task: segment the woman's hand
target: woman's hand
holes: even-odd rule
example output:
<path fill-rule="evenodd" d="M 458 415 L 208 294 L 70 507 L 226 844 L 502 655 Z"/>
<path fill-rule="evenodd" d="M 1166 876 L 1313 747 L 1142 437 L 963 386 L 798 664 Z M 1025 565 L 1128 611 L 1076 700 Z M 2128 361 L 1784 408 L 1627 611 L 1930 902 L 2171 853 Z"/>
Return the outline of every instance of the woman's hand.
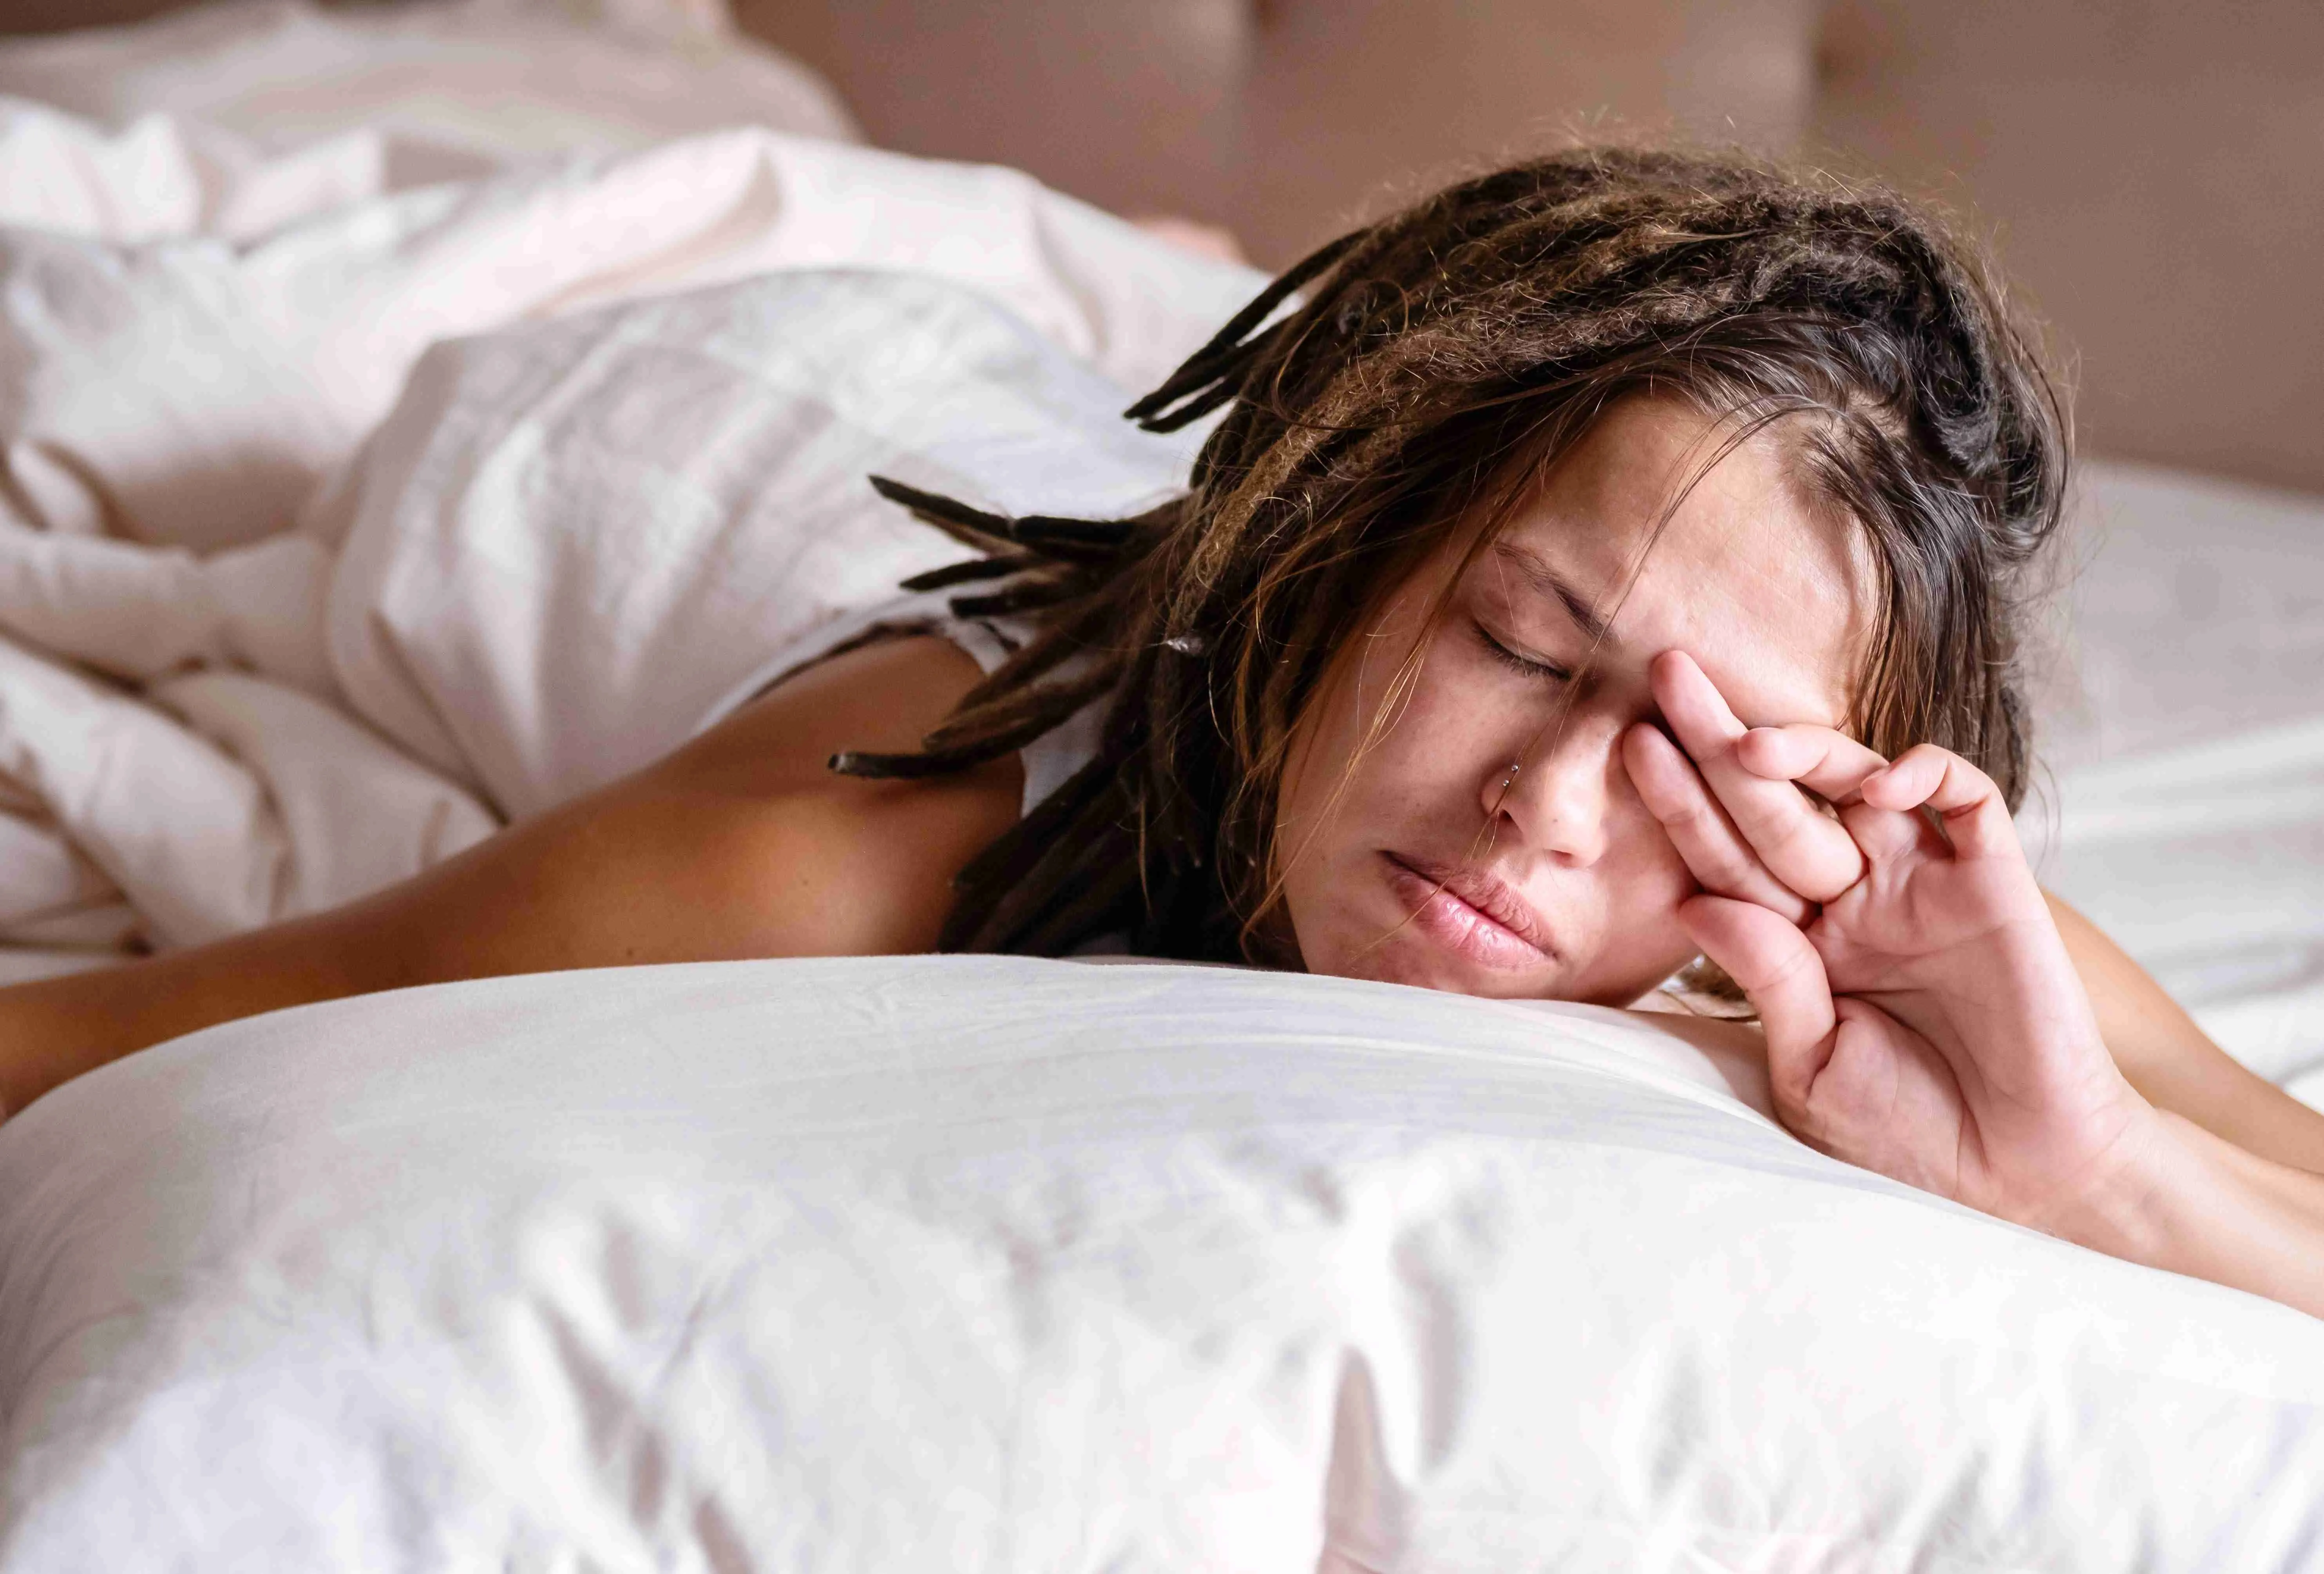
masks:
<path fill-rule="evenodd" d="M 1652 678 L 1669 733 L 1635 727 L 1624 741 L 1628 773 L 1704 889 L 1679 912 L 1691 938 L 1746 991 L 1765 1024 L 1775 1106 L 1791 1129 L 1822 1151 L 1997 1215 L 2094 1245 L 2111 1237 L 2122 1212 L 2136 1208 L 2163 1139 L 2161 1119 L 2116 1069 L 1994 782 L 1956 755 L 1925 745 L 1891 763 L 1832 729 L 1810 726 L 1746 729 L 1692 659 L 1674 651 L 1657 659 Z"/>

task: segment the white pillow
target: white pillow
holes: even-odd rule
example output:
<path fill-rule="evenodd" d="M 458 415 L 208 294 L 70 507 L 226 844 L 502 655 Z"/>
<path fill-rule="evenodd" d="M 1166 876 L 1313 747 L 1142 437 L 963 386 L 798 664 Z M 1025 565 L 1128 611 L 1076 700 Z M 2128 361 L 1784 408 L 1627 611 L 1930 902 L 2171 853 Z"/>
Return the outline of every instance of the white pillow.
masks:
<path fill-rule="evenodd" d="M 2261 1569 L 2312 1560 L 2324 1468 L 2324 1325 L 2269 1302 L 2090 1255 L 1821 1158 L 1729 1093 L 1718 1068 L 1621 1014 L 1233 970 L 926 957 L 708 965 L 522 977 L 421 989 L 285 1012 L 184 1038 L 66 1086 L 0 1128 L 0 1569 Z"/>

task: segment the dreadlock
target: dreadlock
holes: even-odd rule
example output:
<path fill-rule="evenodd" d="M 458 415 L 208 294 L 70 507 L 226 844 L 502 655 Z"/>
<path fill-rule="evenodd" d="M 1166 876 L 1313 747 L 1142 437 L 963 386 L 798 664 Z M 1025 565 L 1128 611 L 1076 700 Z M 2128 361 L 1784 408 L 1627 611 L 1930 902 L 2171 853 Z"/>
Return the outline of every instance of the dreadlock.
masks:
<path fill-rule="evenodd" d="M 2016 806 L 2029 770 L 2014 631 L 2024 573 L 2059 522 L 2067 451 L 2065 417 L 2039 360 L 1978 256 L 1904 199 L 1736 157 L 1583 148 L 1485 173 L 1323 246 L 1277 278 L 1128 416 L 1166 432 L 1225 408 L 1177 499 L 1116 522 L 999 516 L 882 479 L 878 490 L 982 555 L 908 582 L 908 588 L 978 586 L 952 604 L 962 616 L 1035 614 L 1040 633 L 968 694 L 918 754 L 836 755 L 833 769 L 862 776 L 918 776 L 961 771 L 1019 749 L 1096 700 L 1106 708 L 1095 757 L 963 870 L 941 943 L 946 949 L 1057 954 L 1096 934 L 1125 931 L 1150 956 L 1291 962 L 1266 920 L 1279 893 L 1275 807 L 1294 728 L 1334 652 L 1389 588 L 1517 468 L 1538 475 L 1619 397 L 1656 393 L 1795 431 L 1803 476 L 1860 525 L 1873 550 L 1881 599 L 1850 730 L 1886 755 L 1927 739 L 1986 769 Z"/>

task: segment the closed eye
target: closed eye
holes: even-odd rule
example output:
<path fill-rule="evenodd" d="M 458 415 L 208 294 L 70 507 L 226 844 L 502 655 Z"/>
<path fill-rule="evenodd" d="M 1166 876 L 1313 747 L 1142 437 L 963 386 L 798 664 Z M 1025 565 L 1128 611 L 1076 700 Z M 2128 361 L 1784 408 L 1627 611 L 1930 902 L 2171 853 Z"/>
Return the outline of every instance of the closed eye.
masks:
<path fill-rule="evenodd" d="M 1517 653 L 1500 642 L 1480 623 L 1472 620 L 1472 627 L 1477 637 L 1490 655 L 1506 666 L 1528 677 L 1563 682 L 1570 680 L 1572 674 L 1564 668 L 1530 659 Z"/>

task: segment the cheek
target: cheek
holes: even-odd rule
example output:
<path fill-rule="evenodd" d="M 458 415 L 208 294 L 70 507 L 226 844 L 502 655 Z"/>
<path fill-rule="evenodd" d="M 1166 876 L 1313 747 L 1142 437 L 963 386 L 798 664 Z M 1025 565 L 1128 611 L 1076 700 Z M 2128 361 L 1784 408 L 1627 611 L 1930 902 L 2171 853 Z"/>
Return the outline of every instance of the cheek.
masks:
<path fill-rule="evenodd" d="M 1293 836 L 1328 824 L 1343 827 L 1359 800 L 1376 810 L 1379 798 L 1397 796 L 1408 773 L 1407 756 L 1437 706 L 1442 663 L 1432 647 L 1421 662 L 1406 700 L 1396 709 L 1394 724 L 1374 736 L 1386 699 L 1416 638 L 1402 597 L 1335 663 L 1294 730 L 1278 798 L 1278 829 L 1287 847 Z"/>
<path fill-rule="evenodd" d="M 1370 660 L 1349 663 L 1324 684 L 1293 736 L 1278 797 L 1275 852 L 1281 875 L 1285 918 L 1308 967 L 1323 972 L 1348 972 L 1353 957 L 1405 917 L 1379 876 L 1378 854 L 1384 848 L 1434 852 L 1460 846 L 1483 824 L 1474 789 L 1479 760 L 1492 748 L 1462 721 L 1441 651 L 1430 649 L 1390 727 L 1370 736 L 1410 634 L 1390 625 L 1382 626 L 1370 643 Z"/>
<path fill-rule="evenodd" d="M 1621 1005 L 1632 1003 L 1693 958 L 1697 952 L 1678 921 L 1677 908 L 1699 889 L 1674 844 L 1628 790 L 1626 779 L 1607 853 L 1600 866 L 1602 921 L 1595 952 L 1582 977 L 1573 981 L 1573 996 L 1591 1003 Z"/>
<path fill-rule="evenodd" d="M 1651 947 L 1657 953 L 1673 946 L 1687 947 L 1676 909 L 1698 890 L 1683 862 L 1658 837 L 1650 842 L 1642 837 L 1637 847 L 1622 848 L 1623 857 L 1607 862 L 1610 940 Z"/>
<path fill-rule="evenodd" d="M 1484 786 L 1540 728 L 1539 707 L 1508 694 L 1494 675 L 1464 670 L 1460 649 L 1433 645 L 1391 727 L 1361 748 L 1396 664 L 1384 655 L 1325 686 L 1294 739 L 1277 816 L 1277 856 L 1285 860 L 1285 915 L 1308 967 L 1323 972 L 1358 972 L 1370 945 L 1405 916 L 1372 872 L 1381 847 L 1457 857 L 1485 825 Z M 1564 764 L 1604 771 L 1609 837 L 1605 856 L 1591 868 L 1549 877 L 1534 894 L 1578 942 L 1577 968 L 1545 988 L 1560 997 L 1627 1005 L 1694 955 L 1677 921 L 1676 908 L 1695 888 L 1682 859 L 1612 758 L 1599 750 L 1585 763 L 1578 751 Z M 1585 730 L 1615 738 L 1631 716 L 1592 717 Z M 1399 976 L 1399 981 L 1462 988 L 1465 983 Z"/>
<path fill-rule="evenodd" d="M 1462 838 L 1482 828 L 1481 785 L 1502 768 L 1538 721 L 1526 706 L 1511 704 L 1462 666 L 1459 649 L 1447 650 L 1442 631 L 1434 636 L 1410 688 L 1391 710 L 1392 725 L 1377 728 L 1392 668 L 1377 662 L 1361 685 L 1349 684 L 1330 712 L 1332 748 L 1316 750 L 1322 789 L 1302 782 L 1303 796 L 1319 803 L 1344 776 L 1346 780 L 1333 838 L 1411 835 L 1425 827 L 1432 835 L 1424 850 L 1442 851 L 1443 838 Z"/>

